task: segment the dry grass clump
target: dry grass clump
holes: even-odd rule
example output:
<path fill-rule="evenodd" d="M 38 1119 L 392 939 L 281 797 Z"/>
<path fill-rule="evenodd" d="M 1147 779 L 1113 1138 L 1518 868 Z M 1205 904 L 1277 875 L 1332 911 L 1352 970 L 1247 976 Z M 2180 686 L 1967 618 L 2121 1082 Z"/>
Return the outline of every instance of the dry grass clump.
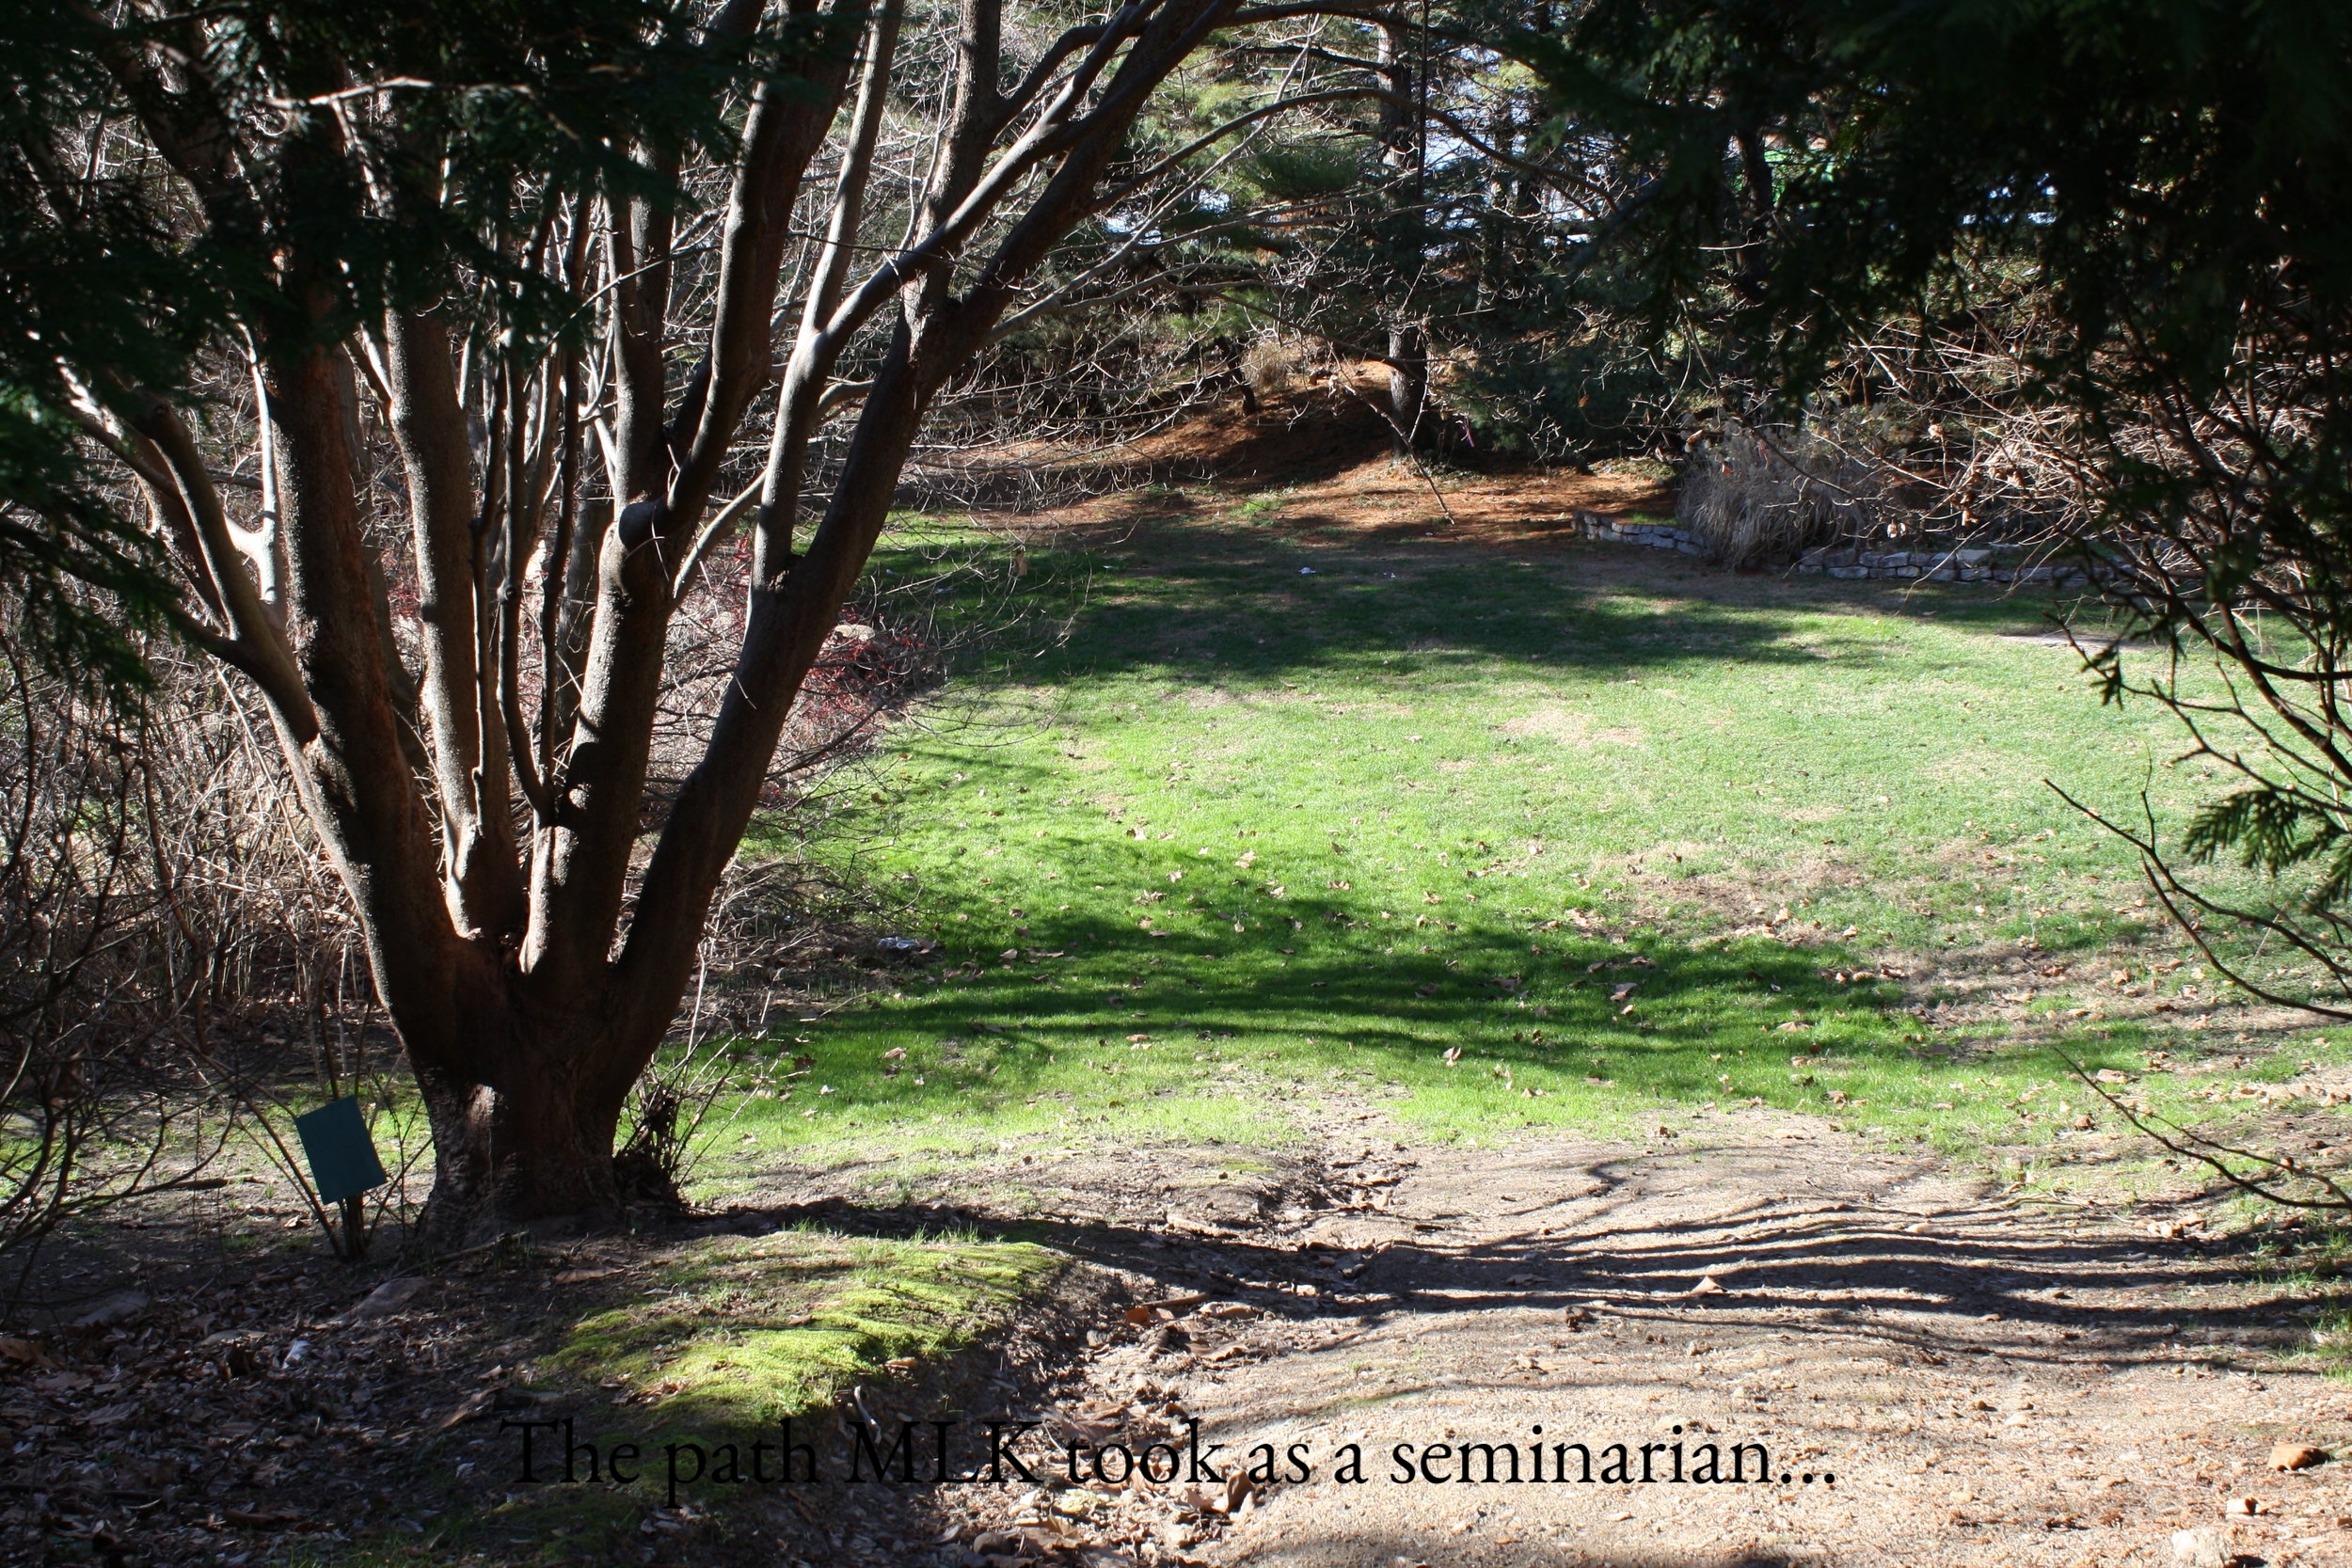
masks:
<path fill-rule="evenodd" d="M 1802 434 L 1769 435 L 1734 423 L 1692 441 L 1677 498 L 1677 517 L 1704 542 L 1708 558 L 1735 566 L 1789 559 L 1813 546 L 1868 536 L 1878 526 L 1887 496 L 1883 475 L 1845 449 Z"/>
<path fill-rule="evenodd" d="M 1269 335 L 1257 338 L 1242 353 L 1240 362 L 1241 376 L 1257 398 L 1271 401 L 1288 394 L 1308 380 L 1310 351 L 1305 345 L 1280 336 Z"/>

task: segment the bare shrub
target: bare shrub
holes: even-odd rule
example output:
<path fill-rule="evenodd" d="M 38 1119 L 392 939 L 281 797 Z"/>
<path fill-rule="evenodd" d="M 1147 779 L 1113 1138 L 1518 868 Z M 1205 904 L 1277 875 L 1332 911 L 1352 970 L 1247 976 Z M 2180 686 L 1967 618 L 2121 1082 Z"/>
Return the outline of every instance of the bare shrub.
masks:
<path fill-rule="evenodd" d="M 139 718 L 96 703 L 30 664 L 11 640 L 0 641 L 0 1255 L 34 1246 L 66 1220 L 196 1179 L 220 1137 L 192 1028 L 208 977 L 185 962 L 188 954 L 166 917 L 152 761 L 170 742 Z"/>
<path fill-rule="evenodd" d="M 227 682 L 164 645 L 148 650 L 156 686 L 135 709 L 102 705 L 39 672 L 0 638 L 0 1253 L 31 1253 L 58 1227 L 128 1201 L 218 1182 L 202 1172 L 229 1143 L 249 1145 L 307 1198 L 315 1223 L 344 1251 L 358 1238 L 340 1236 L 312 1192 L 290 1123 L 296 1112 L 347 1093 L 360 1097 L 396 1180 L 369 1200 L 376 1217 L 407 1215 L 406 1186 L 426 1148 L 405 1115 L 415 1091 L 395 1070 L 396 1045 L 377 1008 L 358 936 L 292 797 L 276 744 Z"/>

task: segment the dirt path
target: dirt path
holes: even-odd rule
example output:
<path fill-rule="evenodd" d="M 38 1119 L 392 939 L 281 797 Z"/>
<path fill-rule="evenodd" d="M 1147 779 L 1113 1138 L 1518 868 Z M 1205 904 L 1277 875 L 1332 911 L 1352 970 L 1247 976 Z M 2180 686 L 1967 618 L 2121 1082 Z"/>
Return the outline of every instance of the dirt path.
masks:
<path fill-rule="evenodd" d="M 1312 1480 L 1264 1488 L 1228 1520 L 1185 1488 L 1094 1488 L 1081 1525 L 1058 1521 L 1053 1491 L 986 1508 L 963 1532 L 1029 1526 L 979 1543 L 1001 1562 L 1059 1538 L 1093 1560 L 1321 1565 L 1901 1563 L 2042 1564 L 2352 1561 L 2352 1488 L 2334 1466 L 2283 1476 L 2265 1468 L 2272 1442 L 2352 1438 L 2352 1390 L 2271 1360 L 2263 1343 L 2294 1336 L 2229 1260 L 2097 1217 L 2012 1212 L 1983 1183 L 1866 1149 L 1818 1123 L 1745 1109 L 1712 1114 L 1647 1147 L 1545 1141 L 1487 1149 L 1406 1148 L 1375 1119 L 1345 1117 L 1304 1155 L 1252 1171 L 1216 1168 L 1214 1150 L 1121 1158 L 1033 1156 L 990 1175 L 1044 1212 L 1091 1221 L 1071 1240 L 1151 1298 L 1209 1296 L 1109 1336 L 1056 1402 L 1096 1434 L 1195 1418 L 1228 1458 L 1303 1443 Z M 1764 1486 L 1671 1482 L 1674 1443 L 1695 1474 L 1702 1445 L 1765 1444 L 1776 1479 Z M 1541 1426 L 1545 1481 L 1460 1481 L 1464 1442 L 1517 1445 L 1524 1462 Z M 1646 1443 L 1658 1481 L 1582 1484 L 1573 1449 L 1556 1484 L 1553 1442 L 1586 1444 L 1599 1477 L 1622 1442 L 1637 1479 Z M 2214 1530 L 2209 1558 L 2175 1557 L 2173 1533 Z M 1364 1483 L 1336 1480 L 1348 1443 L 1362 1447 Z M 2259 1498 L 2258 1517 L 2225 1519 L 2231 1497 Z M 1395 1481 L 1399 1443 L 1412 1444 L 1412 1482 Z"/>

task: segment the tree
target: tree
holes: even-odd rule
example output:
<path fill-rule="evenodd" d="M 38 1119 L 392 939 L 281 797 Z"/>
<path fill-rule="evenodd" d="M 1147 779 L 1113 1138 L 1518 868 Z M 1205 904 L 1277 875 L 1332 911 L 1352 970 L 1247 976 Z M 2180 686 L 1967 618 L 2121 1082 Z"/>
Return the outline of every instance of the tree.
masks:
<path fill-rule="evenodd" d="M 156 1 L 16 18 L 1 67 L 17 100 L 8 152 L 40 238 L 167 274 L 170 286 L 126 296 L 124 313 L 188 323 L 179 360 L 15 344 L 78 420 L 79 460 L 130 475 L 181 582 L 183 629 L 262 693 L 309 819 L 345 886 L 431 1120 L 438 1164 L 425 1230 L 445 1239 L 492 1222 L 615 1212 L 612 1139 L 628 1094 L 674 1019 L 713 895 L 755 808 L 787 716 L 874 545 L 928 408 L 1035 282 L 1065 233 L 1136 190 L 1128 134 L 1153 90 L 1220 29 L 1251 20 L 1234 0 L 1143 0 L 1065 25 L 982 0 L 942 10 L 851 0 L 472 0 L 356 8 L 339 0 Z M 649 762 L 675 610 L 726 547 L 749 560 L 733 675 L 673 799 L 649 797 Z M 8 505 L 58 522 L 60 505 L 21 486 Z"/>
<path fill-rule="evenodd" d="M 2126 626 L 2165 651 L 2129 675 L 2113 644 L 2093 656 L 2113 698 L 2137 690 L 2183 719 L 2197 754 L 2237 775 L 2238 786 L 2196 816 L 2177 848 L 2159 845 L 2154 825 L 2129 829 L 2158 893 L 2216 961 L 2257 995 L 2345 1014 L 2352 987 L 2352 13 L 2317 0 L 1936 0 L 1893 8 L 1845 0 L 1597 0 L 1565 40 L 1521 34 L 1511 47 L 1544 72 L 1564 109 L 1611 127 L 1648 183 L 1642 221 L 1630 233 L 1654 331 L 1718 331 L 1785 408 L 1903 386 L 1883 325 L 1904 321 L 1905 356 L 1944 355 L 1979 449 L 2025 468 Z M 2321 963 L 2327 984 L 2302 990 L 2236 966 L 2211 937 L 2249 925 Z M 2185 868 L 2226 853 L 2280 879 L 2268 908 L 2226 902 L 2196 886 Z M 2225 695 L 2200 697 L 2190 673 L 2218 664 Z"/>
<path fill-rule="evenodd" d="M 1373 398 L 1398 446 L 1442 444 L 1470 425 L 1467 445 L 1573 456 L 1650 440 L 1645 407 L 1664 401 L 1672 382 L 1611 320 L 1610 290 L 1582 264 L 1624 198 L 1608 138 L 1545 125 L 1540 84 L 1485 40 L 1543 13 L 1521 0 L 1497 0 L 1472 16 L 1400 12 L 1302 16 L 1287 27 L 1264 26 L 1186 71 L 1136 130 L 1173 159 L 1214 145 L 1147 222 L 1089 233 L 1064 256 L 1085 283 L 1070 299 L 1096 309 L 1033 316 L 973 379 L 1002 388 L 1032 433 L 1039 389 L 1059 389 L 1099 421 L 1121 400 L 1139 420 L 1166 417 L 1176 366 L 1214 358 L 1232 374 L 1248 340 L 1309 340 L 1340 358 L 1385 365 L 1388 395 Z"/>
<path fill-rule="evenodd" d="M 107 499 L 75 432 L 77 397 L 62 365 L 68 360 L 111 379 L 176 383 L 195 344 L 213 323 L 177 302 L 192 289 L 197 266 L 168 245 L 151 204 L 120 182 L 72 177 L 58 162 L 49 119 L 58 105 L 85 102 L 97 87 L 103 71 L 96 60 L 58 47 L 48 26 L 28 8 L 0 16 L 0 49 L 11 61 L 0 103 L 0 580 L 24 588 L 14 610 L 28 654 L 56 673 L 98 678 L 119 696 L 144 684 L 145 672 L 129 633 L 160 624 L 177 595 L 154 542 Z"/>

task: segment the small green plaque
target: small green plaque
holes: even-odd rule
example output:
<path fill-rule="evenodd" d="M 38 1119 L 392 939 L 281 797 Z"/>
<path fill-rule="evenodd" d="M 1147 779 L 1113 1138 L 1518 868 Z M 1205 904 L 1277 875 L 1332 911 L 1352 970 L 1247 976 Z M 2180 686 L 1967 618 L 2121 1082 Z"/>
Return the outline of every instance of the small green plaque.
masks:
<path fill-rule="evenodd" d="M 295 1118 L 295 1126 L 310 1164 L 321 1202 L 336 1204 L 384 1184 L 388 1180 L 368 1132 L 356 1097 L 342 1098 Z"/>

